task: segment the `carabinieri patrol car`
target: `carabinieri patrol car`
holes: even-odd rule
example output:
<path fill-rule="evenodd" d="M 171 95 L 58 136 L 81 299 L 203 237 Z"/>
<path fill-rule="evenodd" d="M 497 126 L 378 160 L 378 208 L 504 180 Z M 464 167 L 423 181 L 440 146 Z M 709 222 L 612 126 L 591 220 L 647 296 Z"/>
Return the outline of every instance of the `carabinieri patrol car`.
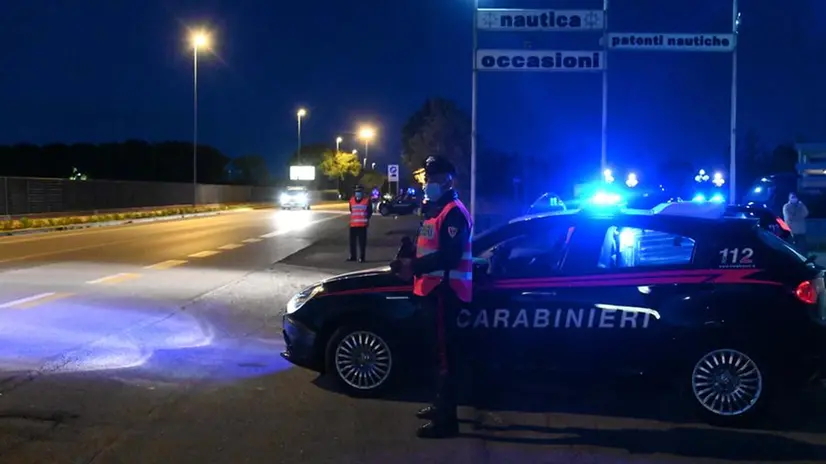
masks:
<path fill-rule="evenodd" d="M 724 204 L 667 203 L 646 211 L 584 208 L 523 217 L 474 237 L 474 302 L 459 312 L 454 322 L 459 333 L 480 335 L 502 358 L 489 361 L 508 368 L 605 375 L 610 372 L 664 376 L 691 398 L 692 405 L 712 423 L 740 422 L 758 413 L 777 392 L 799 387 L 819 378 L 822 356 L 826 351 L 826 295 L 823 272 L 788 244 L 752 219 L 726 217 Z M 393 380 L 433 361 L 426 335 L 433 332 L 430 319 L 417 308 L 410 283 L 400 280 L 386 267 L 337 276 L 310 286 L 289 300 L 283 322 L 286 351 L 281 355 L 294 364 L 333 376 L 346 393 L 363 396 L 379 395 L 393 385 Z"/>

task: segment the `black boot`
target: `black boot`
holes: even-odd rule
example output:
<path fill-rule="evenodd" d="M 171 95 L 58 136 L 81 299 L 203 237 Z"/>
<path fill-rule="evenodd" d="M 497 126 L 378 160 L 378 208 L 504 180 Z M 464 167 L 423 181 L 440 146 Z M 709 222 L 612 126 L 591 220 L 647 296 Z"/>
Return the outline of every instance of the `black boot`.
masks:
<path fill-rule="evenodd" d="M 437 415 L 438 410 L 435 406 L 432 405 L 419 409 L 416 415 L 419 419 L 426 420 L 433 420 Z"/>
<path fill-rule="evenodd" d="M 456 419 L 446 420 L 431 421 L 421 426 L 417 431 L 417 437 L 428 439 L 439 439 L 456 437 L 459 433 L 459 425 Z"/>
<path fill-rule="evenodd" d="M 363 257 L 359 258 L 358 261 L 359 263 L 363 263 L 365 262 L 365 258 Z"/>
<path fill-rule="evenodd" d="M 354 262 L 357 260 L 353 257 L 350 257 L 345 261 L 350 262 Z"/>

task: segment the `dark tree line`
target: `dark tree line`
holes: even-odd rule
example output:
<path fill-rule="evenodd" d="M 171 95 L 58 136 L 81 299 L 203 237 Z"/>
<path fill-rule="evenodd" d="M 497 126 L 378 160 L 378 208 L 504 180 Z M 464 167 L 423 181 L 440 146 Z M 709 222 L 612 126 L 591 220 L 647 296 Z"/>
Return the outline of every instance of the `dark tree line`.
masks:
<path fill-rule="evenodd" d="M 67 178 L 80 174 L 88 179 L 169 182 L 191 182 L 193 178 L 193 148 L 191 143 L 174 141 L 155 143 L 137 140 L 123 142 L 96 144 L 52 144 L 40 146 L 31 144 L 23 144 L 0 146 L 0 176 Z M 270 181 L 266 165 L 262 157 L 255 155 L 244 156 L 232 159 L 209 145 L 199 145 L 197 160 L 198 182 L 215 184 L 224 183 L 253 184 L 265 184 Z"/>

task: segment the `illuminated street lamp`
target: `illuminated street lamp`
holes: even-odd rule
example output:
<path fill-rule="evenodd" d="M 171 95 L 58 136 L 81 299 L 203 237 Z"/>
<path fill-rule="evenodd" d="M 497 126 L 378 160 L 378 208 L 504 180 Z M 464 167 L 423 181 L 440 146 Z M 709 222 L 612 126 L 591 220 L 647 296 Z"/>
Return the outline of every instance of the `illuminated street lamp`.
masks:
<path fill-rule="evenodd" d="M 603 172 L 603 177 L 605 182 L 611 184 L 609 183 L 613 183 L 615 179 L 611 170 L 606 168 Z"/>
<path fill-rule="evenodd" d="M 375 129 L 369 126 L 363 126 L 358 133 L 358 137 L 364 141 L 365 147 L 365 154 L 363 163 L 363 167 L 366 169 L 369 152 L 369 143 L 374 139 L 376 134 Z"/>
<path fill-rule="evenodd" d="M 306 116 L 307 112 L 305 108 L 301 108 L 296 112 L 297 120 L 297 139 L 298 147 L 297 155 L 300 160 L 301 154 L 301 126 L 302 118 Z"/>
<path fill-rule="evenodd" d="M 633 188 L 637 186 L 639 182 L 636 174 L 634 173 L 629 173 L 626 180 L 626 184 L 629 188 Z"/>
<path fill-rule="evenodd" d="M 197 205 L 198 198 L 197 191 L 197 156 L 198 96 L 197 84 L 198 70 L 198 54 L 199 50 L 209 50 L 211 43 L 211 38 L 208 32 L 204 30 L 191 31 L 189 39 L 193 50 L 193 205 Z"/>
<path fill-rule="evenodd" d="M 341 143 L 343 140 L 343 138 L 339 136 L 339 137 L 336 138 L 336 151 L 337 153 L 340 151 L 340 147 Z"/>

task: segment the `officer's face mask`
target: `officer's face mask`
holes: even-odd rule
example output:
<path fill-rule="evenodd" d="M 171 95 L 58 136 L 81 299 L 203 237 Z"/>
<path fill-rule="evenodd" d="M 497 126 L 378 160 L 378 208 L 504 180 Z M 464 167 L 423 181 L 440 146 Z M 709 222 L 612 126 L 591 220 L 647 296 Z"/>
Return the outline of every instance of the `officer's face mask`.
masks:
<path fill-rule="evenodd" d="M 355 195 L 354 196 L 357 201 L 360 201 L 362 199 L 363 195 L 362 193 L 355 193 Z"/>
<path fill-rule="evenodd" d="M 424 194 L 427 199 L 431 201 L 434 201 L 441 197 L 442 192 L 442 188 L 440 184 L 435 182 L 430 182 L 425 185 L 424 190 Z"/>

